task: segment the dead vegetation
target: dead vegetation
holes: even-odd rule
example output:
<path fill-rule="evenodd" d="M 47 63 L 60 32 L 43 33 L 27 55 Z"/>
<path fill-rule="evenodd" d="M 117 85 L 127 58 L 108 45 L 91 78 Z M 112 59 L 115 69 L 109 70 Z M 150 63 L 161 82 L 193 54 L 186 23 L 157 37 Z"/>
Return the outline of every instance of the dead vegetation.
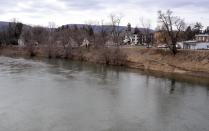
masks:
<path fill-rule="evenodd" d="M 121 49 L 117 47 L 115 48 L 106 48 L 108 47 L 99 49 L 99 53 L 100 51 L 98 59 L 104 63 L 108 65 L 110 64 L 111 65 L 118 65 L 122 66 L 126 64 L 126 60 L 127 56 L 122 50 L 121 52 Z"/>
<path fill-rule="evenodd" d="M 110 47 L 112 48 L 102 47 L 97 48 L 93 47 L 88 49 L 84 47 L 82 48 L 75 48 L 71 50 L 71 57 L 66 58 L 72 60 L 88 61 L 89 62 L 105 64 L 110 65 L 127 66 L 129 67 L 149 70 L 160 71 L 164 72 L 189 74 L 198 75 L 204 74 L 204 76 L 209 76 L 209 51 L 199 51 L 183 50 L 179 50 L 179 53 L 174 56 L 169 50 L 155 49 L 128 48 Z M 10 56 L 17 56 L 30 57 L 27 48 L 11 47 L 5 47 L 0 50 L 1 55 Z M 36 47 L 35 49 L 36 57 L 42 57 L 48 58 L 48 54 L 43 47 Z M 57 55 L 53 55 L 52 58 L 62 58 L 66 60 L 64 49 L 61 47 L 56 47 L 57 54 L 59 54 L 59 57 Z"/>

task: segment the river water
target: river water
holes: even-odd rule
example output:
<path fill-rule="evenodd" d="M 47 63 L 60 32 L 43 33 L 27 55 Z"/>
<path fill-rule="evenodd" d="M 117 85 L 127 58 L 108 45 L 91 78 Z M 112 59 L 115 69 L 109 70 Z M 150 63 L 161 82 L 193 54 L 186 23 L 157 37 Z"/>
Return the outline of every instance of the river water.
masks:
<path fill-rule="evenodd" d="M 61 60 L 30 60 L 4 57 L 0 57 L 0 131 L 209 131 L 209 87 L 204 84 L 185 81 L 180 81 L 171 77 L 167 78 L 154 76 L 153 75 L 128 69 L 121 67 L 108 67 L 103 65 L 99 65 L 79 62 L 72 62 Z"/>

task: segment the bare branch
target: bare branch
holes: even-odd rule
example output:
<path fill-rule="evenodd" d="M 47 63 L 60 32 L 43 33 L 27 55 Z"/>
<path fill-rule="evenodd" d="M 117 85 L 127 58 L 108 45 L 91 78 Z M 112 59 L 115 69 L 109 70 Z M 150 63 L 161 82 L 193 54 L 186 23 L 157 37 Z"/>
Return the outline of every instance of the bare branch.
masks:
<path fill-rule="evenodd" d="M 158 16 L 160 27 L 161 25 L 161 30 L 167 33 L 164 35 L 168 35 L 169 41 L 166 42 L 168 43 L 170 48 L 175 55 L 177 53 L 176 44 L 179 38 L 179 33 L 183 31 L 184 31 L 185 27 L 185 23 L 184 20 L 176 16 L 173 16 L 172 14 L 173 12 L 169 10 L 168 9 L 166 13 L 161 12 L 163 11 L 158 11 L 159 18 Z M 171 41 L 171 45 L 169 44 Z"/>

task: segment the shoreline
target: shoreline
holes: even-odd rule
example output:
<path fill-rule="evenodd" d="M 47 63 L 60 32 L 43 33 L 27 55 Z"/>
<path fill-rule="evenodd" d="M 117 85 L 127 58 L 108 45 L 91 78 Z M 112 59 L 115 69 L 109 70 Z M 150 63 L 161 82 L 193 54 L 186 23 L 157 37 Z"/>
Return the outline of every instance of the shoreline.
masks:
<path fill-rule="evenodd" d="M 175 57 L 167 50 L 152 49 L 130 48 L 120 48 L 119 55 L 120 57 L 112 59 L 109 57 L 115 57 L 115 52 L 112 52 L 106 49 L 92 49 L 76 49 L 72 50 L 72 54 L 68 59 L 73 60 L 84 61 L 94 63 L 111 65 L 118 66 L 124 66 L 129 68 L 138 69 L 143 71 L 154 72 L 158 72 L 163 74 L 178 75 L 184 75 L 192 77 L 198 77 L 204 79 L 209 80 L 209 51 L 180 51 Z M 5 47 L 0 49 L 0 55 L 8 57 L 16 57 L 31 58 L 27 49 L 18 47 Z M 35 58 L 48 58 L 46 51 L 42 48 L 37 48 Z M 58 57 L 54 55 L 52 58 L 64 59 L 63 54 Z M 108 57 L 108 64 L 107 61 L 106 54 L 110 55 Z M 102 54 L 107 51 L 109 53 Z M 59 51 L 63 53 L 63 50 Z"/>

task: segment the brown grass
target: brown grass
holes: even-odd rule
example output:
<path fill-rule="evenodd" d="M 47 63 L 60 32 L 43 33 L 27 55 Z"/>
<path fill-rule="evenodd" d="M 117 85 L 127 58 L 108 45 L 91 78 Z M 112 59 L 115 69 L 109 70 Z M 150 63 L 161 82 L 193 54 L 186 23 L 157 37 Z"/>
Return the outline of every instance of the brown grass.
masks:
<path fill-rule="evenodd" d="M 105 48 L 99 47 L 101 48 L 89 48 L 91 49 L 81 48 L 73 49 L 69 58 L 70 59 L 86 61 L 97 63 L 109 64 L 114 65 L 124 65 L 135 68 L 145 69 L 157 71 L 176 73 L 184 73 L 196 75 L 200 75 L 204 74 L 204 76 L 209 76 L 209 51 L 201 51 L 183 50 L 179 50 L 175 57 L 169 50 L 160 49 L 132 48 Z M 0 54 L 7 56 L 14 56 L 29 57 L 30 53 L 24 48 L 12 47 L 0 48 Z M 36 57 L 48 57 L 48 53 L 44 47 L 35 47 Z M 54 48 L 57 50 L 54 52 L 52 52 L 52 58 L 64 58 L 63 49 L 61 48 Z"/>

